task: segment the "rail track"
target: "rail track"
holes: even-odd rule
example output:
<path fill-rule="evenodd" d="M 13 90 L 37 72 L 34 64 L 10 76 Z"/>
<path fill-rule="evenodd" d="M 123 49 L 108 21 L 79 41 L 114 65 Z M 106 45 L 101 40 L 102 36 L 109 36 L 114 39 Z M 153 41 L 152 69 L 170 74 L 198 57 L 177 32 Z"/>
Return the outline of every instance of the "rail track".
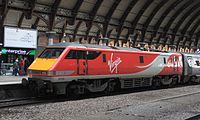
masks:
<path fill-rule="evenodd" d="M 13 107 L 17 106 L 21 106 L 35 104 L 49 103 L 56 102 L 61 102 L 71 100 L 78 100 L 82 99 L 93 98 L 105 96 L 111 96 L 115 95 L 126 94 L 136 92 L 152 91 L 157 90 L 164 89 L 167 87 L 162 87 L 157 89 L 149 87 L 150 88 L 141 88 L 120 90 L 121 91 L 113 92 L 108 94 L 103 92 L 97 93 L 99 94 L 91 93 L 85 94 L 78 97 L 70 97 L 70 98 L 63 95 L 61 96 L 50 96 L 40 97 L 30 96 L 25 96 L 20 98 L 16 98 L 0 99 L 0 109 L 5 108 Z M 187 96 L 200 93 L 200 92 L 196 93 L 186 94 L 184 95 L 176 96 L 168 98 L 164 98 L 156 101 L 172 99 L 174 99 L 175 98 Z M 171 88 L 180 87 L 184 87 L 189 85 L 176 85 L 178 86 L 170 87 Z M 156 102 L 155 101 L 151 101 L 154 102 Z M 169 89 L 168 87 L 167 89 Z"/>
<path fill-rule="evenodd" d="M 199 120 L 200 118 L 200 114 L 197 115 L 192 117 L 191 117 L 185 120 Z"/>
<path fill-rule="evenodd" d="M 0 103 L 0 109 L 3 108 L 11 107 L 23 105 L 32 104 L 39 102 L 38 103 L 41 101 L 35 101 L 37 100 L 33 97 L 29 97 L 31 98 L 19 98 L 13 99 L 1 100 Z"/>
<path fill-rule="evenodd" d="M 0 109 L 5 108 L 7 108 L 19 106 L 29 105 L 36 104 L 48 103 L 52 102 L 50 103 L 54 102 L 65 101 L 67 100 L 67 98 L 62 96 L 58 96 L 57 98 L 48 96 L 49 97 L 34 97 L 18 98 L 14 99 L 0 100 Z"/>

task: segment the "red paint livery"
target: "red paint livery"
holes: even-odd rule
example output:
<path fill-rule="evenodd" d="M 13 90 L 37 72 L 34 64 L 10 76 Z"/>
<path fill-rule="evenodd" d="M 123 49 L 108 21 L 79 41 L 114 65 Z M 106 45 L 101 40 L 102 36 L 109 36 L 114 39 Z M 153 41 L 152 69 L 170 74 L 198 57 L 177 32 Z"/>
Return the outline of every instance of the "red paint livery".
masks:
<path fill-rule="evenodd" d="M 135 87 L 150 86 L 155 83 L 156 84 L 160 84 L 167 85 L 173 83 L 173 81 L 180 81 L 180 77 L 182 74 L 183 70 L 182 55 L 178 53 L 152 52 L 145 51 L 141 51 L 135 48 L 116 48 L 105 46 L 83 45 L 70 43 L 66 43 L 47 47 L 46 51 L 43 52 L 35 61 L 40 61 L 47 60 L 42 64 L 48 64 L 49 68 L 41 69 L 34 66 L 40 66 L 41 62 L 35 62 L 31 65 L 29 69 L 31 74 L 29 80 L 37 83 L 37 85 L 39 81 L 47 81 L 54 84 L 55 91 L 58 93 L 63 93 L 63 90 L 59 87 L 63 82 L 65 89 L 77 86 L 77 84 L 71 84 L 71 82 L 78 83 L 78 87 L 82 87 L 92 92 L 103 91 L 111 85 L 120 85 L 121 88 L 128 88 Z M 51 59 L 55 60 L 55 62 L 51 62 L 52 66 L 47 61 Z M 46 88 L 49 89 L 54 89 L 52 88 Z M 52 55 L 49 57 L 47 56 Z"/>

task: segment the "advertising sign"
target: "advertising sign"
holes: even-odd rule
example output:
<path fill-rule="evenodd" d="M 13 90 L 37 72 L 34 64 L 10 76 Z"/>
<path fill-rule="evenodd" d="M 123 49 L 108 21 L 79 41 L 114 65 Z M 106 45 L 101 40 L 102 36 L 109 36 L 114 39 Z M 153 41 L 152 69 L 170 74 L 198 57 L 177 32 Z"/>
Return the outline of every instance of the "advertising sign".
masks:
<path fill-rule="evenodd" d="M 35 48 L 36 50 L 37 46 L 37 30 L 25 29 L 16 28 L 12 27 L 4 27 L 4 47 L 9 47 L 26 48 Z"/>
<path fill-rule="evenodd" d="M 2 48 L 1 53 L 2 54 L 11 54 L 24 55 L 36 55 L 36 50 L 20 50 L 10 49 Z"/>

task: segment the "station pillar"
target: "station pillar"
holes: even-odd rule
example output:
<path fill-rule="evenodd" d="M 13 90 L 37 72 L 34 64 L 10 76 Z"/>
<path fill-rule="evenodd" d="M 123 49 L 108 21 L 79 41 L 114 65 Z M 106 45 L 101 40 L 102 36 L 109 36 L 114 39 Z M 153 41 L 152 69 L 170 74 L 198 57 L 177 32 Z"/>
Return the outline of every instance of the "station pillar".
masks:
<path fill-rule="evenodd" d="M 48 40 L 48 45 L 53 45 L 53 41 L 55 37 L 56 33 L 55 31 L 49 31 L 45 33 L 47 34 L 46 35 Z"/>

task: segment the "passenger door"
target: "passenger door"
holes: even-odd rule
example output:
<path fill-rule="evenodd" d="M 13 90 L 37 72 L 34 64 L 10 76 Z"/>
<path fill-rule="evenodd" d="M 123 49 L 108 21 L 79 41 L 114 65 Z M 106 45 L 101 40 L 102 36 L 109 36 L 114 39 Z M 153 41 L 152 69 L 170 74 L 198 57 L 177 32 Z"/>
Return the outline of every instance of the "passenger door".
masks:
<path fill-rule="evenodd" d="M 103 64 L 102 63 L 101 59 L 98 59 L 99 55 L 100 57 L 101 52 L 93 50 L 88 50 L 86 56 L 86 60 L 88 71 L 87 70 L 88 75 L 98 75 L 102 73 L 103 72 L 105 71 L 102 69 L 101 68 Z"/>
<path fill-rule="evenodd" d="M 76 53 L 77 57 L 77 67 L 78 65 L 77 70 L 77 74 L 82 75 L 87 75 L 88 73 L 88 68 L 86 55 L 86 51 L 82 50 L 77 50 L 77 55 Z"/>

